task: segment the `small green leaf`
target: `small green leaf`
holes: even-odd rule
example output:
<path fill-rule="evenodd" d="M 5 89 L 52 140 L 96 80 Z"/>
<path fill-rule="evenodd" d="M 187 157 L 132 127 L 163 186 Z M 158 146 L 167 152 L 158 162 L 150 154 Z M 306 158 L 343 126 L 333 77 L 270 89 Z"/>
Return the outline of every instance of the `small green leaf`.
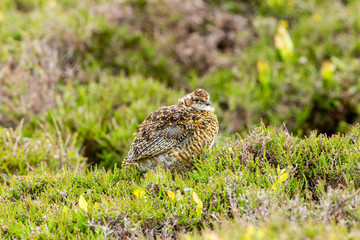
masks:
<path fill-rule="evenodd" d="M 199 197 L 198 196 L 196 192 L 194 191 L 192 194 L 193 199 L 197 205 L 201 205 L 202 208 L 203 203 Z"/>
<path fill-rule="evenodd" d="M 82 196 L 84 195 L 80 195 L 79 202 L 79 207 L 85 211 L 87 212 L 88 210 L 88 204 L 84 197 Z"/>
<path fill-rule="evenodd" d="M 192 195 L 193 199 L 197 205 L 196 210 L 196 214 L 197 212 L 198 217 L 201 217 L 201 210 L 203 206 L 203 202 L 201 200 L 198 196 L 196 192 L 193 191 Z"/>
<path fill-rule="evenodd" d="M 279 183 L 283 182 L 284 181 L 288 178 L 288 173 L 282 173 L 284 174 L 280 175 L 279 180 L 278 178 Z"/>
<path fill-rule="evenodd" d="M 272 188 L 276 193 L 278 189 L 278 185 L 276 181 L 274 184 L 273 182 Z"/>
<path fill-rule="evenodd" d="M 175 197 L 176 201 L 178 201 L 182 199 L 182 196 L 180 190 L 177 190 L 176 192 L 176 196 Z"/>
<path fill-rule="evenodd" d="M 96 210 L 98 210 L 99 206 L 98 202 L 95 202 L 94 206 L 92 207 Z"/>
<path fill-rule="evenodd" d="M 62 210 L 62 212 L 66 214 L 69 210 L 70 209 L 66 206 L 64 206 Z"/>
<path fill-rule="evenodd" d="M 184 188 L 184 190 L 185 194 L 190 195 L 193 190 L 193 188 Z"/>
<path fill-rule="evenodd" d="M 202 207 L 203 206 L 197 205 L 196 210 L 196 212 L 198 217 L 201 217 L 202 211 L 201 213 Z"/>

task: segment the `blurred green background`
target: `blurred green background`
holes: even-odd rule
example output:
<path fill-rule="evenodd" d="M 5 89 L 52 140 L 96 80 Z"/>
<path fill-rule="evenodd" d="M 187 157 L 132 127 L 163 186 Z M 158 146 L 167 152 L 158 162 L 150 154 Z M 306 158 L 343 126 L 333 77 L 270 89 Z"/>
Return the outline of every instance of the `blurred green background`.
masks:
<path fill-rule="evenodd" d="M 360 119 L 360 0 L 338 0 L 238 0 L 128 0 L 0 0 L 0 123 L 2 134 L 1 144 L 12 151 L 18 151 L 2 171 L 21 174 L 30 170 L 37 164 L 51 168 L 62 166 L 81 166 L 82 159 L 87 159 L 87 164 L 97 164 L 101 167 L 111 168 L 125 157 L 132 141 L 135 129 L 150 112 L 159 106 L 175 104 L 180 97 L 197 88 L 204 88 L 209 92 L 220 123 L 219 143 L 236 132 L 240 134 L 259 125 L 261 120 L 267 125 L 285 126 L 290 132 L 303 137 L 313 130 L 330 135 L 339 132 L 346 132 Z M 18 130 L 8 131 L 9 126 Z M 24 164 L 25 159 L 33 165 Z"/>

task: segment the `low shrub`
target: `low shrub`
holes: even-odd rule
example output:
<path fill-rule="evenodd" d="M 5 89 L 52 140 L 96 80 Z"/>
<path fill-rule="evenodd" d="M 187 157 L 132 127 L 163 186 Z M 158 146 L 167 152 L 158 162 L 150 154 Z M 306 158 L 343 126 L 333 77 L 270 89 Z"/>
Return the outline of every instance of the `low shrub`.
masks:
<path fill-rule="evenodd" d="M 97 164 L 101 167 L 111 168 L 116 163 L 121 164 L 122 159 L 126 156 L 133 138 L 133 134 L 138 125 L 142 122 L 151 111 L 162 105 L 167 105 L 176 104 L 178 99 L 184 95 L 171 90 L 167 90 L 164 84 L 138 76 L 128 77 L 113 77 L 105 75 L 97 82 L 92 82 L 86 85 L 75 86 L 71 84 L 64 86 L 63 91 L 63 98 L 57 103 L 58 107 L 32 119 L 32 126 L 28 127 L 28 131 L 37 133 L 37 129 L 44 129 L 49 132 L 60 133 L 63 139 L 70 134 L 77 134 L 78 138 L 78 142 L 83 154 L 88 160 L 88 164 Z"/>
<path fill-rule="evenodd" d="M 22 177 L 13 177 L 7 185 L 0 185 L 0 207 L 6 211 L 0 212 L 0 228 L 3 236 L 14 236 L 26 238 L 32 236 L 41 237 L 79 237 L 152 238 L 176 238 L 181 233 L 189 233 L 206 228 L 213 228 L 225 220 L 234 220 L 242 222 L 245 229 L 252 226 L 258 231 L 273 237 L 283 233 L 291 237 L 290 227 L 293 223 L 297 232 L 303 224 L 308 231 L 302 233 L 305 237 L 317 232 L 324 236 L 324 224 L 337 223 L 331 229 L 344 235 L 348 234 L 342 226 L 355 230 L 359 227 L 360 207 L 358 170 L 359 157 L 357 145 L 360 139 L 355 135 L 335 136 L 329 137 L 314 134 L 306 140 L 297 139 L 285 131 L 276 133 L 274 129 L 262 126 L 254 130 L 249 136 L 228 143 L 227 147 L 214 149 L 196 160 L 195 168 L 187 174 L 181 175 L 171 173 L 160 169 L 142 174 L 132 167 L 125 169 L 116 168 L 112 171 L 93 169 L 76 172 L 64 169 L 56 173 L 32 174 Z M 314 222 L 313 228 L 306 223 Z M 234 230 L 230 233 L 242 235 Z M 275 230 L 283 224 L 282 230 Z M 358 133 L 358 126 L 353 130 Z M 278 215 L 281 219 L 275 222 Z"/>
<path fill-rule="evenodd" d="M 29 173 L 41 173 L 49 171 L 53 172 L 62 168 L 67 168 L 75 171 L 86 164 L 86 159 L 80 155 L 79 150 L 77 147 L 77 135 L 67 135 L 64 141 L 62 140 L 61 136 L 55 134 L 53 135 L 46 132 L 43 132 L 36 137 L 30 138 L 23 135 L 25 135 L 22 130 L 22 124 L 15 130 L 0 127 L 0 172 L 4 178 L 2 180 L 10 178 L 14 175 L 25 175 Z"/>

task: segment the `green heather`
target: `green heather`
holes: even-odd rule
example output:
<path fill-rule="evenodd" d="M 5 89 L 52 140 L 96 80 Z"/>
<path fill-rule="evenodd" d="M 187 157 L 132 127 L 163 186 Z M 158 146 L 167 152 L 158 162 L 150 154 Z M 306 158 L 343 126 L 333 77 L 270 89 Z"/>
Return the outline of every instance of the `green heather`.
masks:
<path fill-rule="evenodd" d="M 360 239 L 360 1 L 292 0 L 238 0 L 202 0 L 198 1 L 144 0 L 0 0 L 0 239 L 245 239 Z M 203 88 L 209 92 L 220 124 L 220 131 L 214 148 L 195 158 L 194 168 L 183 175 L 160 170 L 140 174 L 134 167 L 124 170 L 120 165 L 134 137 L 133 132 L 150 112 L 160 106 L 175 104 L 180 97 L 197 88 Z"/>

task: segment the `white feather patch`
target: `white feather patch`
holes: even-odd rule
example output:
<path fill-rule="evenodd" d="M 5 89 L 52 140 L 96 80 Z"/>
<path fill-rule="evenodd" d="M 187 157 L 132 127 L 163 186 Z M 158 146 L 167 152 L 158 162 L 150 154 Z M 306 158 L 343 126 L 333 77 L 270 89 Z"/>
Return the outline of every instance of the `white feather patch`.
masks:
<path fill-rule="evenodd" d="M 204 111 L 209 111 L 214 112 L 214 108 L 210 106 L 201 104 L 192 104 L 194 105 L 190 106 L 197 110 Z"/>
<path fill-rule="evenodd" d="M 181 103 L 185 104 L 185 100 L 191 98 L 189 95 L 187 95 L 183 97 L 178 100 L 179 103 Z"/>

